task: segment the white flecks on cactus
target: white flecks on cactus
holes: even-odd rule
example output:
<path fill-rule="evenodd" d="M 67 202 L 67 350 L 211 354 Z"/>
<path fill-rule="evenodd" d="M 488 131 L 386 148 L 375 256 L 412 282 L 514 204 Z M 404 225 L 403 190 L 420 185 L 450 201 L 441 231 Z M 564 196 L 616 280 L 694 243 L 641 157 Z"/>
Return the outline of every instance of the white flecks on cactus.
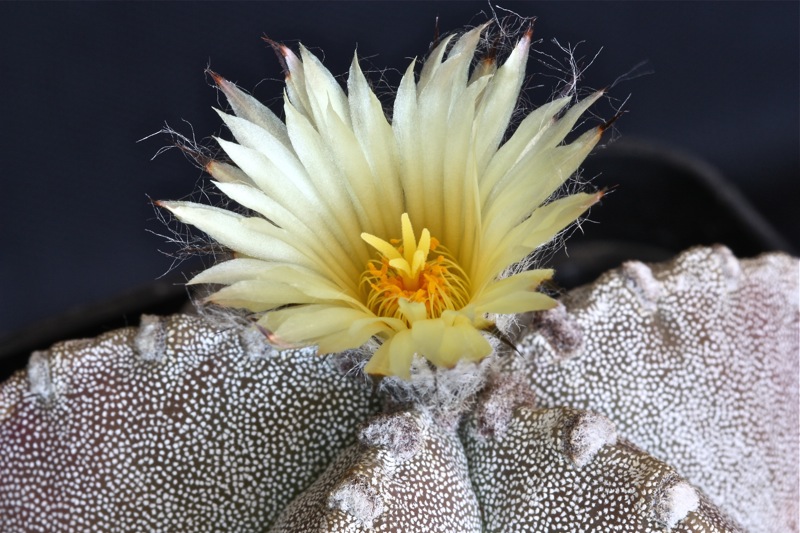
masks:
<path fill-rule="evenodd" d="M 729 533 L 742 531 L 710 505 L 696 505 L 682 488 L 675 493 L 673 480 L 677 477 L 674 469 L 624 441 L 608 437 L 607 424 L 591 413 L 564 408 L 536 410 L 523 407 L 517 410 L 504 440 L 473 438 L 477 431 L 474 425 L 466 427 L 464 443 L 471 475 L 484 519 L 484 532 L 522 531 L 541 533 L 562 532 L 587 533 L 599 531 L 612 531 L 636 533 L 662 533 L 666 524 L 675 532 Z M 573 432 L 576 423 L 596 427 L 585 433 L 594 434 L 601 425 L 600 439 L 592 439 L 594 443 L 606 442 L 578 468 L 574 463 L 574 457 L 563 445 L 563 437 Z"/>
<path fill-rule="evenodd" d="M 169 318 L 145 317 L 143 328 L 119 330 L 89 341 L 63 343 L 33 355 L 27 373 L 17 373 L 0 388 L 0 423 L 0 531 L 7 533 L 34 531 L 63 532 L 104 531 L 264 531 L 294 496 L 311 484 L 340 450 L 354 442 L 358 425 L 379 407 L 369 388 L 346 378 L 313 351 L 284 353 L 270 357 L 267 344 L 250 336 L 246 344 L 235 329 L 219 330 L 196 317 L 177 315 Z M 252 358 L 245 346 L 261 355 Z"/>
<path fill-rule="evenodd" d="M 541 407 L 569 406 L 603 413 L 614 421 L 620 434 L 651 454 L 666 461 L 752 533 L 798 530 L 798 403 L 798 331 L 800 320 L 798 280 L 800 273 L 797 260 L 781 253 L 739 261 L 724 247 L 690 249 L 668 263 L 648 266 L 633 262 L 604 275 L 592 285 L 573 290 L 560 300 L 567 314 L 549 320 L 533 316 L 530 330 L 518 338 L 523 358 L 505 358 L 506 371 L 525 375 Z M 558 341 L 559 331 L 577 326 L 582 332 L 582 344 L 579 350 L 564 350 Z"/>
<path fill-rule="evenodd" d="M 319 524 L 342 523 L 341 513 L 351 515 L 346 529 L 322 529 L 326 531 L 448 531 L 471 532 L 481 531 L 481 516 L 473 491 L 462 446 L 456 435 L 440 427 L 429 414 L 419 411 L 382 415 L 369 424 L 362 433 L 370 436 L 369 443 L 346 450 L 308 491 L 297 498 L 285 511 L 272 531 L 286 533 L 300 533 L 313 530 Z M 413 454 L 404 446 L 397 447 L 397 442 L 417 442 Z M 352 527 L 353 520 L 361 529 Z M 387 437 L 378 437 L 385 432 Z"/>
<path fill-rule="evenodd" d="M 472 377 L 457 367 L 444 376 L 420 373 L 423 380 L 377 391 L 401 396 L 380 399 L 360 374 L 343 375 L 337 361 L 319 358 L 313 350 L 275 351 L 258 332 L 184 316 L 146 318 L 141 329 L 124 329 L 90 340 L 65 342 L 32 355 L 28 371 L 20 371 L 0 387 L 0 528 L 3 532 L 129 530 L 218 531 L 413 531 L 596 531 L 600 530 L 714 533 L 741 531 L 712 502 L 735 514 L 750 531 L 797 531 L 798 339 L 798 261 L 779 254 L 738 262 L 724 248 L 690 250 L 672 263 L 609 273 L 591 286 L 567 293 L 560 308 L 525 318 L 542 330 L 520 334 L 519 351 L 485 359 Z M 656 309 L 642 313 L 642 297 L 629 284 L 637 276 L 660 285 Z M 551 405 L 595 403 L 594 412 Z M 391 411 L 377 416 L 381 399 Z"/>

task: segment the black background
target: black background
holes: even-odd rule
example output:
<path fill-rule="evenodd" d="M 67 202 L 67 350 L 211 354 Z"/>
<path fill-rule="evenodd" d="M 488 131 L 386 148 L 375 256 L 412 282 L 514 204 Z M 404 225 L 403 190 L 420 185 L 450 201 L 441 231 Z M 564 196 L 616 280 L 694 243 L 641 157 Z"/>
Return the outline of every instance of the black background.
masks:
<path fill-rule="evenodd" d="M 165 233 L 148 199 L 180 199 L 200 188 L 205 177 L 175 149 L 151 159 L 170 139 L 162 134 L 137 143 L 165 124 L 201 140 L 224 131 L 211 107 L 223 105 L 203 70 L 209 66 L 280 111 L 283 74 L 271 50 L 260 40 L 263 34 L 292 45 L 299 40 L 321 55 L 333 74 L 345 74 L 355 46 L 373 69 L 404 69 L 410 57 L 424 55 L 432 38 L 437 15 L 442 32 L 485 21 L 491 9 L 487 2 L 300 2 L 282 3 L 0 3 L 0 132 L 2 143 L 2 193 L 0 197 L 0 336 L 80 305 L 97 302 L 156 279 L 168 271 L 173 260 L 157 251 L 175 249 L 147 230 Z M 577 56 L 589 61 L 602 49 L 580 83 L 586 89 L 616 84 L 601 114 L 611 117 L 614 106 L 631 96 L 611 138 L 643 139 L 691 153 L 720 169 L 791 243 L 798 245 L 800 185 L 799 37 L 800 3 L 796 2 L 592 2 L 505 2 L 500 5 L 525 16 L 538 16 L 535 26 L 536 49 L 564 60 L 565 55 L 551 40 L 577 47 Z M 546 100 L 559 80 L 536 60 L 546 56 L 532 55 L 529 99 L 537 104 Z M 613 196 L 591 217 L 602 225 L 604 210 L 614 210 Z M 186 263 L 169 275 L 180 279 L 198 266 Z M 641 202 L 658 202 L 660 198 L 644 196 Z"/>

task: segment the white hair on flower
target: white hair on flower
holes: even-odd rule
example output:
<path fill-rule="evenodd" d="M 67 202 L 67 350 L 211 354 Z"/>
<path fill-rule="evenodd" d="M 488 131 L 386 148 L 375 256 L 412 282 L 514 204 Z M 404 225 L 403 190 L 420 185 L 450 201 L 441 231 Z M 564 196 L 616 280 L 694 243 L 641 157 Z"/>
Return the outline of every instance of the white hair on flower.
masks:
<path fill-rule="evenodd" d="M 485 24 L 458 37 L 445 36 L 431 52 L 417 79 L 413 60 L 399 83 L 390 123 L 354 56 L 345 91 L 316 57 L 301 45 L 299 56 L 283 45 L 276 45 L 286 65 L 285 122 L 227 80 L 215 76 L 235 115 L 218 112 L 238 142 L 217 140 L 234 165 L 213 160 L 207 167 L 217 186 L 228 197 L 256 214 L 249 216 L 190 202 L 160 202 L 180 220 L 195 226 L 233 251 L 236 257 L 202 272 L 189 282 L 227 285 L 207 299 L 215 304 L 246 309 L 261 316 L 257 322 L 283 343 L 318 346 L 320 354 L 357 348 L 375 337 L 381 344 L 364 369 L 370 374 L 406 376 L 415 353 L 439 367 L 452 367 L 461 360 L 478 361 L 493 351 L 484 333 L 494 326 L 493 317 L 551 308 L 556 302 L 536 289 L 553 274 L 551 270 L 509 270 L 569 226 L 601 197 L 601 193 L 580 193 L 550 200 L 597 143 L 604 127 L 591 129 L 569 144 L 562 143 L 584 112 L 602 95 L 598 92 L 570 106 L 571 96 L 556 99 L 529 113 L 503 143 L 523 82 L 532 33 L 526 32 L 499 67 L 493 56 L 472 64 Z"/>

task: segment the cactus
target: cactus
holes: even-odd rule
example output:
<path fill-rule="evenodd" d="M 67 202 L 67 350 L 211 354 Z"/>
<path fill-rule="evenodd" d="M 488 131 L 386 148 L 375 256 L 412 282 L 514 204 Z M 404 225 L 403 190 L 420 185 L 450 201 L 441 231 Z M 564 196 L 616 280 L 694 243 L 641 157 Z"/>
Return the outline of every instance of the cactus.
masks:
<path fill-rule="evenodd" d="M 0 386 L 0 525 L 2 531 L 428 531 L 595 531 L 614 527 L 621 531 L 797 531 L 798 261 L 777 253 L 742 262 L 720 247 L 692 249 L 667 264 L 648 266 L 632 262 L 560 298 L 560 308 L 521 317 L 514 349 L 503 350 L 472 368 L 480 381 L 473 394 L 454 403 L 426 388 L 377 387 L 341 356 L 317 357 L 312 349 L 277 351 L 258 331 L 193 316 L 143 317 L 142 324 L 88 340 L 64 342 L 32 355 L 27 367 Z M 447 391 L 447 371 L 440 371 L 440 388 Z"/>
<path fill-rule="evenodd" d="M 798 261 L 783 254 L 767 254 L 755 259 L 738 261 L 727 248 L 719 247 L 690 249 L 669 262 L 651 267 L 634 261 L 604 275 L 592 285 L 574 290 L 560 300 L 564 307 L 533 318 L 519 340 L 524 358 L 505 358 L 506 372 L 523 372 L 541 407 L 564 405 L 603 413 L 615 422 L 621 434 L 651 454 L 669 463 L 751 532 L 798 531 L 798 403 L 798 322 Z"/>

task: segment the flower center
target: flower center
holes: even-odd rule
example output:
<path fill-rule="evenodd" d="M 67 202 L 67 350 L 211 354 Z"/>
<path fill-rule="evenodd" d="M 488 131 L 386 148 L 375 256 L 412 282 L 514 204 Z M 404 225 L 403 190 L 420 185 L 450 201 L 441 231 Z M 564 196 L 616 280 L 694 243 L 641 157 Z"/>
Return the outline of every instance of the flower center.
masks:
<path fill-rule="evenodd" d="M 449 253 L 435 238 L 431 237 L 428 229 L 423 229 L 417 243 L 408 213 L 401 216 L 402 239 L 393 239 L 388 242 L 368 233 L 362 233 L 361 237 L 379 252 L 380 258 L 368 262 L 361 282 L 369 285 L 367 305 L 378 316 L 399 318 L 409 322 L 409 317 L 403 316 L 399 303 L 401 299 L 416 303 L 424 303 L 428 318 L 438 318 L 446 310 L 459 310 L 469 303 L 469 284 L 466 275 Z"/>

